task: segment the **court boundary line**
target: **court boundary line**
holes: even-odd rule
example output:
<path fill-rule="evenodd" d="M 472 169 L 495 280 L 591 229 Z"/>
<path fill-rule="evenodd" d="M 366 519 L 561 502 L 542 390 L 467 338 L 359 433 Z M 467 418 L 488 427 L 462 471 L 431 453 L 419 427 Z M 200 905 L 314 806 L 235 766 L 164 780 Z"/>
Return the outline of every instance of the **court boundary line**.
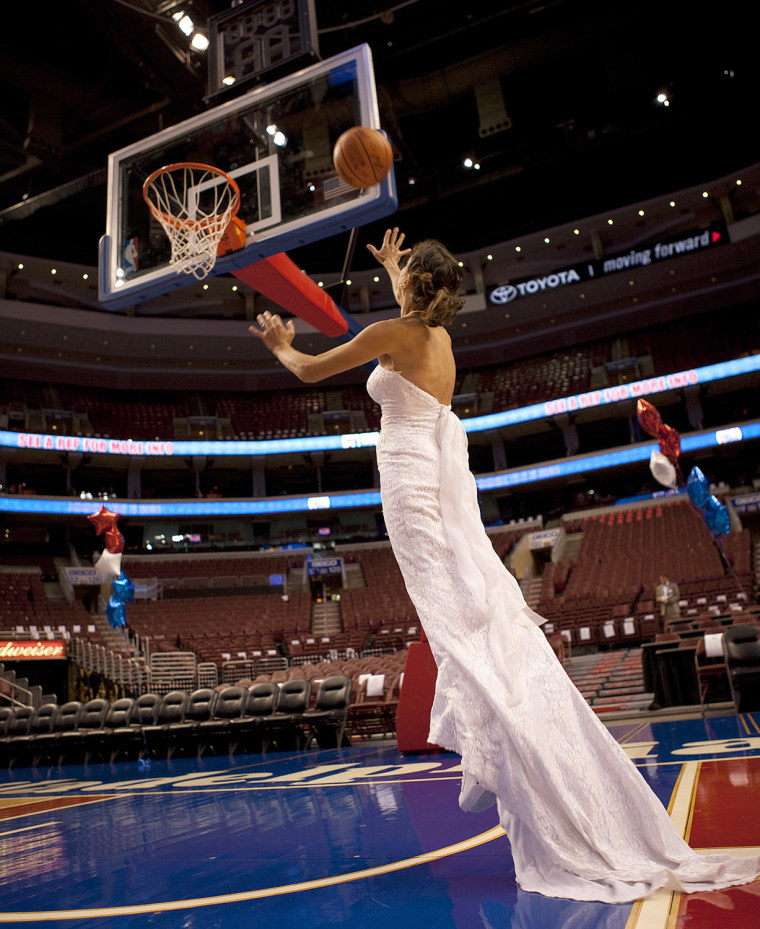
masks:
<path fill-rule="evenodd" d="M 290 894 L 342 884 L 382 875 L 428 863 L 472 849 L 506 835 L 502 827 L 498 826 L 463 841 L 409 858 L 355 872 L 292 884 L 222 895 L 156 903 L 139 904 L 116 907 L 101 907 L 73 910 L 0 913 L 0 923 L 22 922 L 27 923 L 59 920 L 90 919 L 127 915 L 154 914 L 159 912 L 174 911 L 240 902 Z"/>

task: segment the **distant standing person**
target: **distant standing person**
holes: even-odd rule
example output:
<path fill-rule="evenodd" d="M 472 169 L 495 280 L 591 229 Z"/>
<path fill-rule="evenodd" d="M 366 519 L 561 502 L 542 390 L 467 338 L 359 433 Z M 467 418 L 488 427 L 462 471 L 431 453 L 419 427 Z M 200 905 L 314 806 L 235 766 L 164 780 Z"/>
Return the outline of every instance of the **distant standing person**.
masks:
<path fill-rule="evenodd" d="M 670 581 L 666 574 L 660 574 L 660 584 L 656 586 L 656 600 L 660 606 L 660 616 L 664 626 L 667 621 L 681 616 L 679 604 L 680 596 L 680 592 L 677 584 Z"/>

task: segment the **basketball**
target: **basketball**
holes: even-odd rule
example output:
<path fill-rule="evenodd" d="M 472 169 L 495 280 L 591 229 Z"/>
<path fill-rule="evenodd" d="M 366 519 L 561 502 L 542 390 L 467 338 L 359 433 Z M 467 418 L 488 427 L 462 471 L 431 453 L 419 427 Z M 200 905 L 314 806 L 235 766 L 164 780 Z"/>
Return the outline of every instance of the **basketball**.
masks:
<path fill-rule="evenodd" d="M 333 163 L 338 174 L 346 183 L 355 188 L 368 188 L 383 181 L 390 171 L 393 159 L 392 149 L 386 137 L 381 131 L 362 126 L 356 126 L 342 133 L 335 145 L 333 152 Z"/>

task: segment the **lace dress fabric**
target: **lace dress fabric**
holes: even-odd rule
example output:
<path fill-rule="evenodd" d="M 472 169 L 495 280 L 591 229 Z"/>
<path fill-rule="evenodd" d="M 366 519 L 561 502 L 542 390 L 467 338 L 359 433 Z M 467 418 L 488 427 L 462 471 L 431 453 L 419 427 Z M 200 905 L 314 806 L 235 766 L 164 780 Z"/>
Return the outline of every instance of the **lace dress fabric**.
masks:
<path fill-rule="evenodd" d="M 463 767 L 498 797 L 498 816 L 509 837 L 519 887 L 550 896 L 615 903 L 635 900 L 660 887 L 686 892 L 705 891 L 748 882 L 760 875 L 760 857 L 697 856 L 677 833 L 666 811 L 633 764 L 586 703 L 555 656 L 540 627 L 541 619 L 527 607 L 518 584 L 496 555 L 481 522 L 474 479 L 468 466 L 466 433 L 455 414 L 397 372 L 378 366 L 368 379 L 368 392 L 382 406 L 382 425 L 377 451 L 384 516 L 392 547 L 436 661 L 438 676 L 431 716 L 429 741 L 461 755 Z"/>

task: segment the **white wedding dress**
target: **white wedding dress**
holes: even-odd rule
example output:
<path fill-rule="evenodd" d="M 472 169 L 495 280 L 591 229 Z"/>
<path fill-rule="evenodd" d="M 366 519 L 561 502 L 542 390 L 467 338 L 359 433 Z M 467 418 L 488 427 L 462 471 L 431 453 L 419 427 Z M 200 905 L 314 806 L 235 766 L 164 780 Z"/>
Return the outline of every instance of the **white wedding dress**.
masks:
<path fill-rule="evenodd" d="M 509 837 L 519 887 L 551 896 L 614 903 L 636 900 L 661 887 L 686 892 L 713 890 L 754 880 L 760 873 L 760 859 L 696 855 L 676 832 L 666 811 L 631 761 L 577 691 L 547 642 L 537 615 L 527 606 L 518 585 L 494 551 L 480 518 L 475 481 L 469 470 L 466 434 L 455 413 L 398 373 L 378 365 L 368 379 L 368 392 L 382 406 L 382 426 L 377 451 L 384 516 L 391 544 L 439 668 L 428 741 L 461 755 L 463 768 L 497 796 L 499 820 Z"/>

